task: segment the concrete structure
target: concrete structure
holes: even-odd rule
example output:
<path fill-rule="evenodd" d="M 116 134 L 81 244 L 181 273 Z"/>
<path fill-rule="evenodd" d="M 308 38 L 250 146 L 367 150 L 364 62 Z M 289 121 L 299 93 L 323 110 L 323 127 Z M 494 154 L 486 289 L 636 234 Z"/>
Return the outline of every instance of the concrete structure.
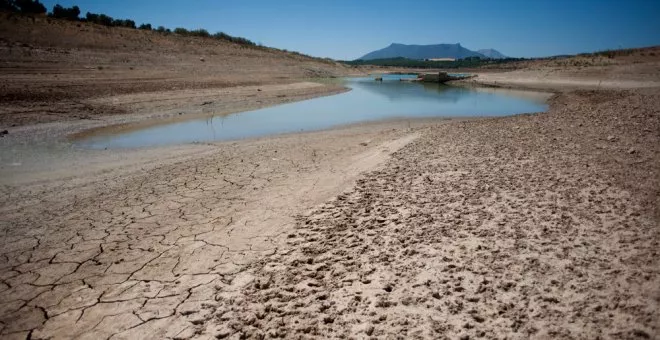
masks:
<path fill-rule="evenodd" d="M 445 61 L 452 62 L 456 60 L 455 58 L 428 58 L 430 59 L 425 59 L 425 61 Z"/>

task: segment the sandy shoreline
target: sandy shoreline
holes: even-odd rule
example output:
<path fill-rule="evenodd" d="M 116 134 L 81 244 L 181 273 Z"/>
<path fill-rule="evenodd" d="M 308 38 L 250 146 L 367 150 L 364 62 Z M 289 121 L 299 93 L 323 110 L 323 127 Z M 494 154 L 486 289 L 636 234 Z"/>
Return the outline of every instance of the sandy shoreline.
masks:
<path fill-rule="evenodd" d="M 74 153 L 44 148 L 42 162 L 24 163 L 27 170 L 3 168 L 0 205 L 2 248 L 0 258 L 0 332 L 3 338 L 253 338 L 400 337 L 429 338 L 501 337 L 514 338 L 652 338 L 657 335 L 660 305 L 659 220 L 660 99 L 657 88 L 564 92 L 553 97 L 549 113 L 473 120 L 414 120 L 365 123 L 310 133 L 290 134 L 249 140 L 135 150 Z M 220 114 L 334 93 L 344 89 L 307 83 L 202 90 L 129 94 L 96 99 L 97 106 L 114 105 L 132 115 L 113 115 L 98 121 L 64 122 L 14 128 L 2 144 L 17 148 L 29 141 L 46 145 L 67 134 L 109 124 L 135 122 L 214 112 Z M 513 80 L 505 86 L 522 86 Z"/>

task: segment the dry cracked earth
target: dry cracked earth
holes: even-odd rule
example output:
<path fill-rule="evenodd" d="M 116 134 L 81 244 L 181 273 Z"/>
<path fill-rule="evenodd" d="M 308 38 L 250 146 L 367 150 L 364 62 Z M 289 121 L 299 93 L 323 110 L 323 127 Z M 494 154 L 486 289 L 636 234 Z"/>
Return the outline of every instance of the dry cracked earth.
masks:
<path fill-rule="evenodd" d="M 660 236 L 658 214 L 660 131 L 660 98 L 656 90 L 632 92 L 578 92 L 553 98 L 551 113 L 453 123 L 430 128 L 421 138 L 394 154 L 387 166 L 363 177 L 354 188 L 299 219 L 296 231 L 287 234 L 288 245 L 253 265 L 253 280 L 241 293 L 219 294 L 208 323 L 218 337 L 234 335 L 238 338 L 309 338 L 586 339 L 656 339 L 660 333 Z"/>
<path fill-rule="evenodd" d="M 0 339 L 109 339 L 162 338 L 183 339 L 205 335 L 204 324 L 216 304 L 216 294 L 240 290 L 247 281 L 242 273 L 249 269 L 248 264 L 276 249 L 278 235 L 291 229 L 301 208 L 310 208 L 339 193 L 337 189 L 353 182 L 358 174 L 379 164 L 389 154 L 416 137 L 403 129 L 390 129 L 386 130 L 357 128 L 304 135 L 293 135 L 239 143 L 224 143 L 196 146 L 209 149 L 199 157 L 177 161 L 134 173 L 113 173 L 99 181 L 66 180 L 18 187 L 3 187 L 0 266 Z"/>
<path fill-rule="evenodd" d="M 324 338 L 649 339 L 658 338 L 660 301 L 659 218 L 660 96 L 656 90 L 573 92 L 553 98 L 549 113 L 441 124 L 420 130 L 420 138 L 400 132 L 374 138 L 365 154 L 353 150 L 362 137 L 340 136 L 347 143 L 336 146 L 323 140 L 295 149 L 304 140 L 286 139 L 291 144 L 267 142 L 249 144 L 254 149 L 224 148 L 212 157 L 168 165 L 96 186 L 50 188 L 28 192 L 4 192 L 0 268 L 0 330 L 3 338 L 183 339 L 194 338 Z M 337 183 L 322 183 L 340 173 L 343 181 L 357 185 L 341 194 L 333 191 Z M 383 166 L 360 177 L 356 176 L 390 153 L 393 157 Z M 338 164 L 330 160 L 347 149 L 355 155 Z M 305 199 L 310 191 L 326 190 L 326 194 Z M 316 208 L 305 213 L 292 204 Z"/>

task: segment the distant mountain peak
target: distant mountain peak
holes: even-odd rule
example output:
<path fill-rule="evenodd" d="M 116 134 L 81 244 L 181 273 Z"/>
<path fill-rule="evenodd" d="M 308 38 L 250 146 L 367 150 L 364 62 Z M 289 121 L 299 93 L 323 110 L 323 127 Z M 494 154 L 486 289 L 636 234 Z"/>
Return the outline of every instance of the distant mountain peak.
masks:
<path fill-rule="evenodd" d="M 494 58 L 507 58 L 503 54 L 493 49 L 473 51 L 463 47 L 460 43 L 425 45 L 411 45 L 399 43 L 393 43 L 382 49 L 369 53 L 358 59 L 367 60 L 397 58 L 401 57 L 416 60 L 446 58 L 461 59 L 469 57 Z"/>
<path fill-rule="evenodd" d="M 474 56 L 483 57 L 485 56 L 481 54 L 462 47 L 460 43 L 427 45 L 410 45 L 399 43 L 394 43 L 384 48 L 367 54 L 359 59 L 366 60 L 381 59 L 402 57 L 412 59 L 418 59 L 449 58 L 460 59 Z"/>

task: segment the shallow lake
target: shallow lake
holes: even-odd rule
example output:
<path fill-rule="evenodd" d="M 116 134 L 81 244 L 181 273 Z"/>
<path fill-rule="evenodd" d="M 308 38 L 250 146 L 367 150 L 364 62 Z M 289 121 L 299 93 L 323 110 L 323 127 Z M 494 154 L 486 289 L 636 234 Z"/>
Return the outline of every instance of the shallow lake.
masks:
<path fill-rule="evenodd" d="M 464 117 L 502 116 L 522 113 L 541 112 L 547 109 L 547 94 L 543 93 L 486 88 L 468 88 L 426 83 L 401 82 L 400 78 L 415 77 L 410 75 L 385 75 L 382 82 L 374 81 L 374 77 L 364 78 L 346 78 L 341 81 L 352 90 L 341 94 L 274 106 L 257 110 L 222 116 L 210 116 L 206 118 L 186 120 L 148 127 L 143 129 L 122 131 L 106 134 L 101 131 L 88 137 L 74 141 L 76 145 L 88 148 L 126 148 L 238 139 L 293 132 L 318 130 L 346 124 L 395 118 Z"/>

